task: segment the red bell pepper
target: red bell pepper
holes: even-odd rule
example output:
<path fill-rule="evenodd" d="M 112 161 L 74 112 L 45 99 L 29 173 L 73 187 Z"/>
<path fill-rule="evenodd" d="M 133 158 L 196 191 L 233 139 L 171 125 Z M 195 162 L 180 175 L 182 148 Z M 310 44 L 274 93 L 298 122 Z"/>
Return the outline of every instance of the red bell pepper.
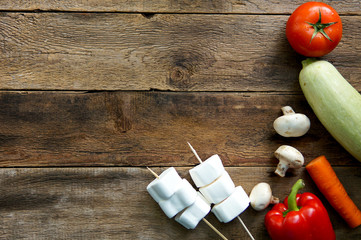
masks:
<path fill-rule="evenodd" d="M 265 215 L 265 225 L 269 234 L 273 240 L 334 240 L 336 237 L 330 220 L 327 211 L 320 200 L 312 193 L 308 193 L 298 194 L 298 191 L 305 186 L 303 179 L 299 179 L 294 185 L 289 196 L 285 198 L 284 203 L 277 204 Z"/>

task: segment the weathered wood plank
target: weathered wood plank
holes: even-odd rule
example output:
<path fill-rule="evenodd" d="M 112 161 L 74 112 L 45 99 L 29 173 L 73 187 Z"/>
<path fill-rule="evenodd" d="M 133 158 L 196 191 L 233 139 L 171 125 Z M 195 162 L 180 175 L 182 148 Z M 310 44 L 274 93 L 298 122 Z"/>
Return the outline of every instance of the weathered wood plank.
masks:
<path fill-rule="evenodd" d="M 287 42 L 284 31 L 288 16 L 274 15 L 232 15 L 166 14 L 156 15 L 150 19 L 137 14 L 67 13 L 0 13 L 0 89 L 80 90 L 147 90 L 152 89 L 186 91 L 299 91 L 298 76 L 301 66 L 300 62 L 303 58 L 295 54 Z M 359 57 L 360 44 L 356 40 L 361 38 L 359 27 L 355 22 L 361 22 L 361 16 L 343 16 L 344 28 L 344 36 L 339 46 L 325 58 L 333 62 L 340 72 L 361 92 L 361 71 Z"/>
<path fill-rule="evenodd" d="M 276 14 L 290 14 L 298 6 L 305 2 L 300 0 L 292 1 L 285 1 L 275 0 L 265 1 L 259 0 L 253 1 L 241 0 L 218 0 L 214 1 L 200 0 L 171 0 L 137 0 L 133 1 L 121 0 L 104 1 L 86 0 L 74 0 L 76 1 L 66 0 L 59 1 L 53 0 L 46 1 L 34 0 L 30 1 L 12 0 L 4 0 L 0 2 L 0 10 L 6 10 L 17 11 L 21 10 L 32 11 L 36 10 L 51 11 L 88 11 L 125 12 L 138 12 L 167 13 L 171 12 L 178 13 L 235 13 Z M 345 0 L 343 1 L 325 1 L 337 10 L 341 14 L 361 14 L 360 9 L 356 7 L 360 3 L 356 0 Z"/>
<path fill-rule="evenodd" d="M 1 237 L 5 239 L 217 239 L 217 235 L 202 221 L 195 230 L 187 230 L 173 220 L 167 218 L 145 190 L 147 184 L 153 180 L 153 176 L 144 168 L 19 168 L 15 169 L 4 168 L 0 170 L 0 205 Z M 312 182 L 303 168 L 290 177 L 282 178 L 272 175 L 273 168 L 258 167 L 254 168 L 231 167 L 226 168 L 236 185 L 242 185 L 248 194 L 254 185 L 262 181 L 270 183 L 274 194 L 282 199 L 288 194 L 293 183 L 299 178 L 304 178 L 306 186 L 303 192 L 310 191 L 317 195 L 323 202 L 328 211 L 338 239 L 359 239 L 361 232 L 361 228 L 351 230 L 326 201 Z M 361 183 L 360 167 L 335 167 L 335 171 L 356 204 L 361 208 L 361 196 L 358 191 Z M 269 239 L 263 223 L 265 214 L 270 208 L 258 213 L 249 207 L 241 216 L 243 220 L 253 234 L 256 239 Z M 227 224 L 220 224 L 211 212 L 206 218 L 226 236 L 230 239 L 249 239 L 237 219 Z M 188 172 L 189 168 L 177 168 L 180 175 L 191 181 Z M 166 168 L 152 168 L 159 173 Z"/>
<path fill-rule="evenodd" d="M 95 93 L 47 92 L 1 92 L 0 97 L 0 166 L 6 167 L 21 166 L 90 166 L 94 165 L 147 166 L 189 166 L 197 162 L 187 145 L 187 141 L 191 142 L 203 159 L 216 153 L 220 155 L 227 166 L 276 166 L 277 162 L 272 153 L 281 145 L 285 144 L 294 146 L 304 154 L 307 162 L 324 153 L 332 163 L 338 165 L 350 164 L 360 166 L 359 162 L 353 158 L 330 136 L 317 119 L 308 105 L 302 94 L 194 92 L 99 92 Z M 287 139 L 277 135 L 273 128 L 272 123 L 281 113 L 280 107 L 290 105 L 298 112 L 304 113 L 311 118 L 311 130 L 301 138 Z"/>

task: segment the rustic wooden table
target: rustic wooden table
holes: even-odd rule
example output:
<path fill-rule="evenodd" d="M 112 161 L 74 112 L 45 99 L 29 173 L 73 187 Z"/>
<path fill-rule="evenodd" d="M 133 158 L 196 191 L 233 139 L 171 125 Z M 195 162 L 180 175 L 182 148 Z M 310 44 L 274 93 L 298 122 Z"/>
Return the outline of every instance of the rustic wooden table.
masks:
<path fill-rule="evenodd" d="M 188 147 L 188 140 L 203 159 L 218 153 L 236 185 L 242 185 L 248 194 L 255 184 L 262 181 L 270 183 L 275 195 L 283 199 L 297 179 L 302 178 L 307 182 L 304 191 L 311 191 L 321 198 L 328 211 L 338 239 L 361 239 L 361 228 L 350 229 L 323 197 L 304 169 L 288 172 L 284 179 L 273 174 L 277 161 L 272 153 L 282 144 L 292 145 L 303 153 L 306 163 L 320 155 L 326 155 L 352 199 L 361 208 L 361 164 L 341 147 L 322 126 L 307 103 L 298 84 L 298 75 L 303 57 L 296 54 L 289 46 L 285 36 L 285 24 L 292 11 L 304 1 L 242 1 L 230 0 L 208 1 L 202 0 L 164 1 L 160 0 L 114 1 L 83 0 L 39 1 L 1 0 L 0 6 L 0 239 L 215 239 L 220 238 L 202 221 L 195 230 L 187 230 L 173 220 L 168 219 L 146 191 L 146 186 L 154 179 L 145 166 L 149 166 L 158 173 L 173 165 L 185 179 L 191 180 L 187 171 L 198 162 Z M 339 13 L 343 22 L 344 33 L 340 44 L 333 52 L 322 58 L 332 62 L 352 85 L 361 91 L 361 12 L 358 0 L 328 1 Z M 271 124 L 281 113 L 280 107 L 290 105 L 298 112 L 306 113 L 311 120 L 311 129 L 304 137 L 287 139 L 276 134 Z M 266 211 L 257 212 L 249 208 L 240 216 L 256 239 L 269 239 L 263 222 Z M 226 224 L 220 224 L 212 213 L 205 218 L 230 239 L 249 239 L 238 220 Z"/>

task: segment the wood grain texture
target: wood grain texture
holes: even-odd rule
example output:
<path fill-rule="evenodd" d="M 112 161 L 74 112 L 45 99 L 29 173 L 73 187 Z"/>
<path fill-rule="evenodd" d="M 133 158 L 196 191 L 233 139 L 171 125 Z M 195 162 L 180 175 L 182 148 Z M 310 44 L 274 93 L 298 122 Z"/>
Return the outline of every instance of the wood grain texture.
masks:
<path fill-rule="evenodd" d="M 6 10 L 17 11 L 21 10 L 32 11 L 36 10 L 47 11 L 93 11 L 97 12 L 101 11 L 112 12 L 130 12 L 173 13 L 248 13 L 265 14 L 269 13 L 274 14 L 289 14 L 300 5 L 305 2 L 300 0 L 290 1 L 271 0 L 269 1 L 257 0 L 253 1 L 243 0 L 215 0 L 211 1 L 205 0 L 136 0 L 132 1 L 122 0 L 103 1 L 95 0 L 64 0 L 60 1 L 52 0 L 43 1 L 37 0 L 28 1 L 14 0 L 4 0 L 0 2 L 0 10 Z M 327 1 L 323 1 L 335 8 L 340 14 L 361 14 L 360 8 L 354 8 L 359 5 L 359 0 L 354 0 L 334 1 L 331 0 Z"/>
<path fill-rule="evenodd" d="M 152 89 L 178 91 L 301 91 L 298 84 L 298 76 L 303 58 L 294 53 L 287 42 L 284 32 L 287 16 L 279 15 L 240 15 L 162 14 L 149 18 L 139 14 L 73 13 L 0 13 L 0 89 L 22 90 L 26 89 L 49 90 L 148 90 Z M 361 21 L 361 16 L 343 16 L 344 28 L 344 36 L 339 46 L 324 58 L 334 63 L 339 70 L 359 91 L 361 90 L 360 45 L 357 40 L 361 38 L 360 26 L 352 23 Z"/>
<path fill-rule="evenodd" d="M 155 239 L 218 239 L 216 234 L 202 221 L 195 230 L 187 230 L 172 219 L 168 219 L 146 191 L 146 186 L 153 180 L 153 176 L 144 168 L 132 168 L 32 168 L 0 169 L 0 204 L 1 238 L 6 239 Z M 260 167 L 252 168 L 233 167 L 226 168 L 236 185 L 241 185 L 248 194 L 254 185 L 262 181 L 269 182 L 273 190 L 273 194 L 283 199 L 289 192 L 292 185 L 299 178 L 303 178 L 307 184 L 303 192 L 310 191 L 318 196 L 323 202 L 328 211 L 338 239 L 358 239 L 361 235 L 361 228 L 349 229 L 346 224 L 327 202 L 320 193 L 310 179 L 304 169 L 300 169 L 295 175 L 284 178 L 276 177 L 273 173 L 273 168 Z M 361 208 L 361 196 L 358 192 L 361 181 L 360 168 L 336 167 L 335 170 L 354 202 Z M 265 214 L 270 208 L 269 206 L 265 211 L 257 212 L 249 208 L 240 216 L 257 239 L 269 239 L 263 223 Z M 205 218 L 219 229 L 228 239 L 248 239 L 246 234 L 237 220 L 224 224 L 219 223 L 211 212 Z M 189 168 L 176 168 L 180 175 L 192 182 L 188 173 Z M 152 168 L 160 174 L 166 168 Z"/>
<path fill-rule="evenodd" d="M 298 178 L 305 179 L 306 189 L 320 197 L 328 211 L 338 239 L 361 239 L 361 228 L 350 229 L 322 196 L 304 169 L 288 171 L 284 179 L 273 174 L 278 162 L 272 153 L 282 144 L 292 145 L 302 152 L 307 163 L 321 154 L 326 155 L 350 196 L 360 208 L 361 163 L 348 154 L 328 133 L 317 119 L 304 98 L 298 83 L 298 75 L 303 57 L 296 54 L 288 44 L 284 31 L 289 14 L 304 1 L 179 0 L 137 0 L 133 1 L 117 0 L 106 1 L 92 0 L 53 0 L 39 1 L 2 0 L 0 6 L 0 239 L 141 239 L 218 239 L 217 235 L 202 221 L 194 231 L 187 230 L 171 219 L 167 218 L 146 191 L 146 187 L 154 178 L 144 166 L 150 166 L 158 174 L 170 166 L 175 166 L 182 177 L 190 180 L 188 170 L 198 162 L 188 147 L 187 140 L 193 145 L 202 159 L 218 153 L 236 185 L 242 185 L 248 194 L 257 182 L 270 182 L 274 195 L 283 199 Z M 361 13 L 358 0 L 327 1 L 341 14 L 344 30 L 340 45 L 330 54 L 322 58 L 332 62 L 357 90 L 361 91 L 360 32 Z M 290 105 L 298 112 L 304 113 L 311 118 L 311 130 L 302 138 L 286 139 L 276 134 L 271 125 L 281 113 L 280 107 Z M 267 211 L 257 212 L 249 207 L 241 216 L 256 239 L 269 239 L 263 221 Z M 237 219 L 228 224 L 220 224 L 212 213 L 205 217 L 230 239 L 249 239 Z"/>
<path fill-rule="evenodd" d="M 277 162 L 272 153 L 281 145 L 287 144 L 295 147 L 303 153 L 307 162 L 324 153 L 332 164 L 341 165 L 350 164 L 360 166 L 359 162 L 353 158 L 330 136 L 317 119 L 301 94 L 195 92 L 104 92 L 90 93 L 52 92 L 1 92 L 0 100 L 0 167 L 21 166 L 150 166 L 188 166 L 197 163 L 186 142 L 190 141 L 203 160 L 216 153 L 221 156 L 226 166 L 276 166 Z M 280 108 L 286 105 L 292 106 L 296 112 L 305 113 L 311 120 L 311 129 L 304 137 L 290 139 L 279 136 L 274 130 L 272 124 L 275 119 L 282 115 Z"/>

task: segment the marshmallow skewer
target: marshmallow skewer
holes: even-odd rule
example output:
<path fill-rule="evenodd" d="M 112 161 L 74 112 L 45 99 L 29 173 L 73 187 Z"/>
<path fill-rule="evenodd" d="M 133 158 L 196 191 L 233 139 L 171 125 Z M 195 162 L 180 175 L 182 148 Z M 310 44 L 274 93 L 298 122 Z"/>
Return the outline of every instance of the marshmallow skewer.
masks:
<path fill-rule="evenodd" d="M 254 238 L 244 223 L 240 217 L 241 216 L 237 216 L 238 219 L 248 234 L 251 239 L 254 240 L 255 240 Z M 195 150 L 189 142 L 187 142 L 191 150 L 196 157 L 197 159 L 200 163 L 204 163 L 203 162 Z"/>
<path fill-rule="evenodd" d="M 208 221 L 204 218 L 202 220 L 215 232 L 224 240 L 229 240 L 218 230 Z M 159 179 L 159 175 L 153 171 L 153 170 L 148 167 L 147 168 L 155 177 Z"/>

